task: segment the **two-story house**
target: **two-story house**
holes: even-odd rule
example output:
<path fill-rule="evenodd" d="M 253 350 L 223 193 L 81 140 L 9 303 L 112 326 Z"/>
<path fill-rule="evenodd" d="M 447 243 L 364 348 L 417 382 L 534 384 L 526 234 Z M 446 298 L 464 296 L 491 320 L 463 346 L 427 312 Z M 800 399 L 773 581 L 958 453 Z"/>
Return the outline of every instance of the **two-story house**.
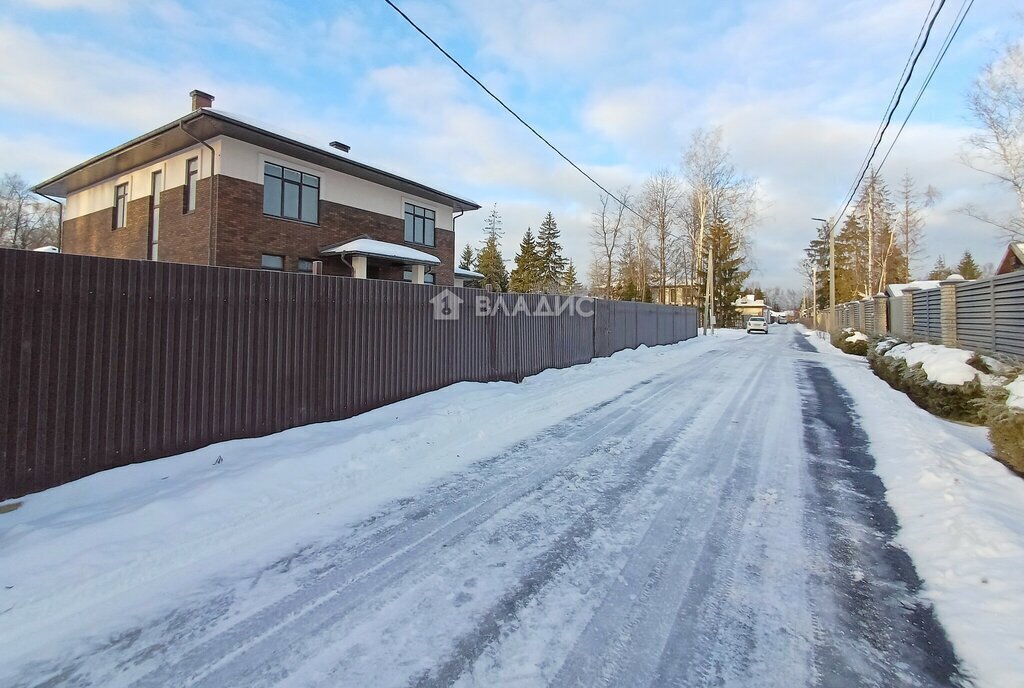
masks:
<path fill-rule="evenodd" d="M 315 261 L 321 261 L 324 274 L 454 285 L 455 222 L 464 212 L 479 209 L 478 204 L 352 159 L 345 144 L 317 145 L 212 107 L 213 96 L 193 90 L 191 113 L 89 160 L 34 187 L 37 192 L 66 199 L 61 236 L 61 250 L 68 253 L 234 267 L 311 272 Z"/>

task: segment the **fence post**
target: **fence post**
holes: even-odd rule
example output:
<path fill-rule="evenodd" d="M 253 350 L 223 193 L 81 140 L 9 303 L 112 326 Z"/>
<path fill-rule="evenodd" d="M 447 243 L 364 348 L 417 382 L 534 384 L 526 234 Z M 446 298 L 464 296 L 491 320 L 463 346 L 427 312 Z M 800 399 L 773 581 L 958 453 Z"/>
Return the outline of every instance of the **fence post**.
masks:
<path fill-rule="evenodd" d="M 989 276 L 989 290 L 988 294 L 989 308 L 989 314 L 991 326 L 991 344 L 990 349 L 993 353 L 997 351 L 997 334 L 996 319 L 995 296 L 995 279 Z"/>
<path fill-rule="evenodd" d="M 958 274 L 954 274 L 939 283 L 940 295 L 940 317 L 941 339 L 942 344 L 953 347 L 957 346 L 956 303 L 956 286 L 966 280 Z"/>
<path fill-rule="evenodd" d="M 911 286 L 903 289 L 904 299 L 904 332 L 906 337 L 911 338 L 915 337 L 914 328 L 914 299 L 917 292 L 921 291 L 920 287 Z"/>
<path fill-rule="evenodd" d="M 878 335 L 887 334 L 889 330 L 887 296 L 880 292 L 873 297 L 874 305 L 874 334 Z"/>

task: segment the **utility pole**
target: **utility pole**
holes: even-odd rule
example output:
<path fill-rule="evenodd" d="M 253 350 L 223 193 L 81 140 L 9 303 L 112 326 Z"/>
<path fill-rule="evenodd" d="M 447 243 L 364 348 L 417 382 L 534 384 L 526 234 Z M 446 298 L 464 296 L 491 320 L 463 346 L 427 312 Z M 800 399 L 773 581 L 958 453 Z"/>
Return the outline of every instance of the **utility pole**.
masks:
<path fill-rule="evenodd" d="M 826 329 L 831 332 L 835 309 L 835 227 L 831 219 L 812 217 L 811 219 L 825 223 L 828 229 L 829 251 L 829 300 L 830 304 L 828 313 Z"/>
<path fill-rule="evenodd" d="M 828 331 L 833 332 L 835 313 L 835 226 L 830 228 L 829 237 L 829 266 L 830 282 L 829 286 L 830 292 L 830 303 L 828 323 Z"/>
<path fill-rule="evenodd" d="M 709 325 L 711 329 L 711 334 L 714 334 L 714 323 L 712 319 L 714 310 L 713 295 L 713 245 L 709 247 L 708 263 L 706 275 L 705 312 L 704 335 L 707 336 Z"/>
<path fill-rule="evenodd" d="M 812 292 L 812 321 L 814 329 L 817 329 L 818 325 L 817 314 L 817 280 L 818 268 L 816 264 L 813 269 Z"/>

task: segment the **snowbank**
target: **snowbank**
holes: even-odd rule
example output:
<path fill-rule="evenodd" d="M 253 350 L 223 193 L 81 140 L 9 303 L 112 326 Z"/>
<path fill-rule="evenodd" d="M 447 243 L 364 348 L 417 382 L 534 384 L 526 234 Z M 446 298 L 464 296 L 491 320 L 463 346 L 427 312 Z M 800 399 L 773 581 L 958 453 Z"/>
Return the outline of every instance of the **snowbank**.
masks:
<path fill-rule="evenodd" d="M 864 342 L 868 341 L 868 337 L 864 334 L 858 331 L 854 331 L 851 335 L 845 338 L 845 341 L 850 343 L 864 341 Z"/>
<path fill-rule="evenodd" d="M 876 471 L 886 485 L 886 498 L 898 516 L 901 528 L 896 541 L 910 554 L 924 583 L 923 593 L 932 603 L 967 671 L 974 677 L 977 686 L 1018 688 L 1024 675 L 1024 645 L 1020 622 L 1024 615 L 1024 481 L 950 431 L 947 423 L 918 408 L 859 363 L 838 353 L 829 343 L 808 336 L 842 386 L 851 394 L 877 461 Z M 950 363 L 950 380 L 958 370 Z M 940 354 L 944 366 L 948 355 Z"/>
<path fill-rule="evenodd" d="M 1024 373 L 1005 386 L 1008 393 L 1007 406 L 1015 409 L 1024 410 Z"/>

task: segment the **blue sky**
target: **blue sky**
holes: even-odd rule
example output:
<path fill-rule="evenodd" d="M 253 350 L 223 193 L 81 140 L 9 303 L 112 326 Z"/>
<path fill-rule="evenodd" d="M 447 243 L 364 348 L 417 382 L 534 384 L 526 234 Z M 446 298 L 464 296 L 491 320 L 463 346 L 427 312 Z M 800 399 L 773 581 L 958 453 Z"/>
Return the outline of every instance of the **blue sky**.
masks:
<path fill-rule="evenodd" d="M 352 145 L 352 156 L 491 205 L 496 202 L 504 218 L 506 257 L 511 259 L 523 231 L 551 209 L 560 223 L 566 248 L 584 276 L 590 259 L 588 229 L 598 192 L 476 88 L 382 1 L 295 3 L 266 1 L 129 3 L 116 0 L 25 0 L 0 6 L 0 172 L 17 172 L 34 182 L 186 113 L 191 88 L 212 92 L 220 108 L 262 120 L 325 142 L 337 139 Z M 809 218 L 835 213 L 882 115 L 931 0 L 694 2 L 406 0 L 400 6 L 521 114 L 607 187 L 636 186 L 655 168 L 677 166 L 682 148 L 694 127 L 721 126 L 739 170 L 759 180 L 763 219 L 753 233 L 754 280 L 765 286 L 799 287 L 795 264 L 815 228 Z M 978 0 L 883 172 L 893 186 L 905 170 L 944 193 L 928 216 L 926 265 L 940 252 L 951 258 L 970 247 L 981 262 L 997 261 L 1002 245 L 994 233 L 955 210 L 967 202 L 1009 208 L 1011 199 L 957 159 L 971 126 L 963 98 L 974 76 L 1004 42 L 1024 28 L 1008 0 Z M 485 210 L 459 220 L 459 244 L 479 242 Z M 932 47 L 938 46 L 961 2 L 950 0 L 935 28 Z M 930 49 L 920 61 L 923 75 L 934 53 Z"/>

